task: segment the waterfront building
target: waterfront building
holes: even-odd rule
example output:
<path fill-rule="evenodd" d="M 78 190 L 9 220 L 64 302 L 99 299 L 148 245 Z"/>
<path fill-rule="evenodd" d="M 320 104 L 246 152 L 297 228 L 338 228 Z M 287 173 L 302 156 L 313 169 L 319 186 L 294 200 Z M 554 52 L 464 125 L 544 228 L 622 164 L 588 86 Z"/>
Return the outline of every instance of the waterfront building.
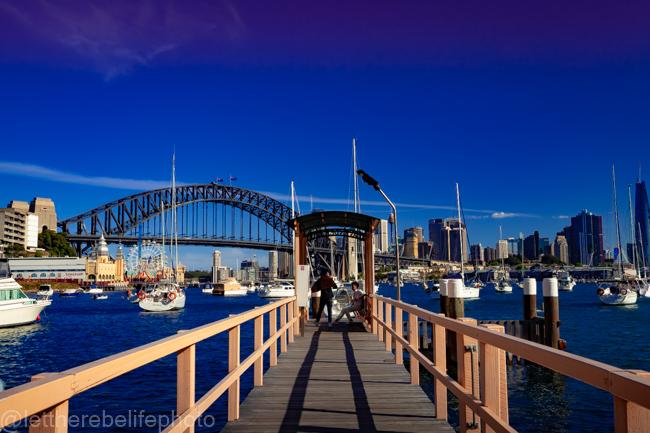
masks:
<path fill-rule="evenodd" d="M 27 224 L 27 214 L 20 210 L 8 207 L 0 209 L 0 243 L 5 244 L 16 244 L 25 248 L 28 235 L 26 234 Z"/>
<path fill-rule="evenodd" d="M 528 260 L 538 260 L 540 253 L 540 247 L 539 249 L 540 242 L 539 233 L 540 232 L 536 231 L 530 235 L 525 238 L 523 243 L 524 249 L 524 257 Z"/>
<path fill-rule="evenodd" d="M 43 257 L 39 258 L 33 257 L 28 258 L 20 258 L 8 259 L 9 266 L 12 274 L 12 278 L 19 280 L 31 280 L 35 279 L 42 280 L 56 280 L 75 281 L 80 282 L 86 280 L 86 258 L 68 257 Z"/>
<path fill-rule="evenodd" d="M 485 247 L 483 253 L 484 257 L 484 261 L 485 263 L 492 262 L 497 260 L 497 252 L 495 248 L 487 247 Z"/>
<path fill-rule="evenodd" d="M 405 230 L 404 235 L 404 239 L 405 239 L 412 235 L 416 237 L 418 243 L 424 241 L 423 232 L 423 228 L 419 226 L 409 228 Z"/>
<path fill-rule="evenodd" d="M 544 254 L 550 254 L 550 242 L 548 237 L 544 237 L 539 239 L 539 244 L 538 248 L 539 248 L 538 252 L 538 256 L 540 256 Z"/>
<path fill-rule="evenodd" d="M 475 263 L 484 264 L 485 262 L 484 255 L 484 251 L 482 246 L 480 243 L 478 244 L 471 245 L 470 249 L 471 261 Z"/>
<path fill-rule="evenodd" d="M 508 251 L 508 256 L 514 256 L 519 254 L 519 239 L 513 238 L 515 237 L 511 237 L 507 239 Z"/>
<path fill-rule="evenodd" d="M 212 256 L 212 284 L 216 283 L 220 281 L 219 276 L 218 270 L 221 268 L 221 251 L 217 250 L 214 250 Z"/>
<path fill-rule="evenodd" d="M 433 219 L 429 220 L 429 240 L 433 242 L 432 249 L 433 249 L 432 256 L 433 260 L 453 261 L 460 262 L 460 238 L 464 244 L 463 253 L 463 260 L 467 261 L 468 255 L 466 227 L 464 223 L 460 224 L 457 218 L 449 218 L 447 219 Z"/>
<path fill-rule="evenodd" d="M 279 278 L 289 278 L 293 277 L 293 257 L 291 253 L 285 252 L 279 252 L 278 257 L 278 274 Z"/>
<path fill-rule="evenodd" d="M 387 253 L 389 249 L 388 220 L 384 219 L 380 219 L 375 232 L 374 238 L 374 243 L 375 251 L 381 253 Z"/>
<path fill-rule="evenodd" d="M 429 235 L 429 239 L 432 243 L 432 259 L 437 260 L 445 260 L 442 253 L 443 249 L 443 245 L 444 239 L 446 239 L 443 235 L 444 219 L 440 218 L 430 219 L 428 222 Z"/>
<path fill-rule="evenodd" d="M 270 251 L 268 257 L 268 274 L 266 280 L 270 281 L 274 281 L 278 276 L 278 251 Z"/>
<path fill-rule="evenodd" d="M 551 255 L 557 258 L 562 262 L 569 265 L 569 247 L 566 238 L 563 233 L 558 233 L 551 247 Z"/>
<path fill-rule="evenodd" d="M 424 241 L 418 243 L 418 256 L 419 258 L 428 259 L 431 257 L 433 243 L 430 241 Z"/>
<path fill-rule="evenodd" d="M 40 224 L 39 233 L 45 230 L 57 231 L 57 217 L 54 202 L 49 198 L 44 198 L 36 197 L 31 201 L 29 211 L 38 216 L 39 224 Z"/>
<path fill-rule="evenodd" d="M 639 263 L 643 263 L 643 266 L 648 266 L 650 263 L 650 244 L 650 210 L 645 182 L 639 179 L 636 184 L 635 193 L 635 235 L 637 246 L 637 250 L 640 254 Z"/>
<path fill-rule="evenodd" d="M 102 233 L 102 235 L 95 245 L 94 251 L 91 257 L 86 260 L 86 273 L 89 280 L 97 282 L 120 282 L 124 281 L 125 268 L 125 264 L 121 246 L 118 247 L 117 253 L 115 259 L 110 258 L 108 246 Z"/>
<path fill-rule="evenodd" d="M 497 259 L 504 259 L 508 258 L 509 255 L 508 250 L 508 241 L 502 239 L 497 241 L 496 246 L 497 255 Z"/>
<path fill-rule="evenodd" d="M 409 257 L 418 258 L 418 240 L 417 236 L 413 233 L 409 233 L 405 232 L 405 235 L 409 236 L 404 238 L 404 247 L 403 254 L 405 257 Z"/>
<path fill-rule="evenodd" d="M 579 214 L 571 219 L 571 225 L 568 229 L 569 235 L 568 239 L 570 260 L 573 264 L 578 263 L 597 266 L 603 264 L 605 259 L 604 255 L 603 232 L 602 217 L 584 210 Z"/>

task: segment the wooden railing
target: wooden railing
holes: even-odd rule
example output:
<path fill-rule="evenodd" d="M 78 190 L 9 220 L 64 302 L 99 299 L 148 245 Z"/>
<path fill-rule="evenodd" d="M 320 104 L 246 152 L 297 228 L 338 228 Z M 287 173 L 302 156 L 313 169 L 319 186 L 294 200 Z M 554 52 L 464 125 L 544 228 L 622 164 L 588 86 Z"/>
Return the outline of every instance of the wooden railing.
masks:
<path fill-rule="evenodd" d="M 403 349 L 409 352 L 411 383 L 419 384 L 419 368 L 423 367 L 433 376 L 436 412 L 438 418 L 447 420 L 447 390 L 457 397 L 459 406 L 459 424 L 461 432 L 482 430 L 492 432 L 517 432 L 508 422 L 508 404 L 505 353 L 509 352 L 527 360 L 610 393 L 613 397 L 615 432 L 621 433 L 650 431 L 650 375 L 642 371 L 624 370 L 593 360 L 504 334 L 502 325 L 487 324 L 478 326 L 475 319 L 452 319 L 406 303 L 380 296 L 371 295 L 372 330 L 385 345 L 387 351 L 395 350 L 397 364 L 403 364 Z M 418 350 L 418 318 L 432 324 L 433 355 L 431 360 Z M 448 351 L 453 345 L 453 353 L 450 358 L 456 361 L 455 379 L 450 376 L 447 369 Z M 403 337 L 402 324 L 404 314 L 408 314 L 408 340 Z"/>
<path fill-rule="evenodd" d="M 228 391 L 228 420 L 239 419 L 240 377 L 248 368 L 253 367 L 254 386 L 263 386 L 263 355 L 270 348 L 270 367 L 277 365 L 277 344 L 280 339 L 280 352 L 287 352 L 287 342 L 293 342 L 294 336 L 299 333 L 299 320 L 296 298 L 292 297 L 278 301 L 189 330 L 180 331 L 175 335 L 114 355 L 58 373 L 44 373 L 33 377 L 31 382 L 0 393 L 0 429 L 36 415 L 38 420 L 30 422 L 30 433 L 39 432 L 66 433 L 68 417 L 68 401 L 73 397 L 89 389 L 171 354 L 177 353 L 177 418 L 165 429 L 164 433 L 193 433 L 195 421 L 224 393 Z M 197 401 L 195 401 L 195 356 L 197 343 L 227 331 L 229 338 L 228 374 Z M 241 324 L 254 320 L 254 350 L 246 359 L 241 360 L 240 347 L 240 334 Z M 264 314 L 269 314 L 269 337 L 263 341 Z M 278 309 L 280 320 L 278 329 Z"/>

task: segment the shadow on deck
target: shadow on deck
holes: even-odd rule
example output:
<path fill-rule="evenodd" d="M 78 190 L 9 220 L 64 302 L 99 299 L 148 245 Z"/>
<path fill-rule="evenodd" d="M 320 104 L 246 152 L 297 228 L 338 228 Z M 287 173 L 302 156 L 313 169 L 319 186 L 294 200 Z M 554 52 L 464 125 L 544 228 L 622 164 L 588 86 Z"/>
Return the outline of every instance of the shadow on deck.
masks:
<path fill-rule="evenodd" d="M 384 345 L 358 323 L 350 324 L 339 324 L 330 329 L 322 325 L 318 327 L 311 323 L 305 326 L 305 337 L 297 337 L 286 353 L 281 354 L 277 366 L 269 369 L 264 377 L 264 386 L 253 389 L 241 406 L 240 420 L 227 423 L 222 432 L 290 432 L 341 433 L 357 431 L 370 432 L 454 432 L 448 424 L 435 418 L 435 407 L 419 385 L 410 385 L 410 375 L 402 365 L 396 365 L 393 354 L 385 351 Z"/>

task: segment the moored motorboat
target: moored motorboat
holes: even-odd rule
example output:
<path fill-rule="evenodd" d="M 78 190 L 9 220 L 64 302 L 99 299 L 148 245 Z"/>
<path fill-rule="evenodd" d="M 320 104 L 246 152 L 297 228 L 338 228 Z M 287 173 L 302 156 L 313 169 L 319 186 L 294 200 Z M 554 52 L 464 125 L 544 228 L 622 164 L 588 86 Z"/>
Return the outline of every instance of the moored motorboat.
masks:
<path fill-rule="evenodd" d="M 100 287 L 95 286 L 97 285 L 91 285 L 86 292 L 86 293 L 91 294 L 101 294 L 103 293 L 103 289 Z"/>
<path fill-rule="evenodd" d="M 258 296 L 262 298 L 278 298 L 291 297 L 295 295 L 295 290 L 293 285 L 289 283 L 276 283 L 263 288 L 258 291 Z"/>
<path fill-rule="evenodd" d="M 560 291 L 572 291 L 576 284 L 575 280 L 573 278 L 568 271 L 563 270 L 557 272 L 558 283 L 558 287 Z"/>
<path fill-rule="evenodd" d="M 11 276 L 7 262 L 0 262 L 0 327 L 9 327 L 29 324 L 35 322 L 40 319 L 40 313 L 53 302 L 48 299 L 33 299 L 29 297 L 23 292 L 22 288 Z"/>
<path fill-rule="evenodd" d="M 106 300 L 108 299 L 108 295 L 104 294 L 94 294 L 93 296 L 93 300 Z"/>
<path fill-rule="evenodd" d="M 212 294 L 220 296 L 243 296 L 247 294 L 247 290 L 246 287 L 242 287 L 238 281 L 234 278 L 230 277 L 225 280 L 218 283 L 214 286 Z"/>
<path fill-rule="evenodd" d="M 38 290 L 36 294 L 40 298 L 48 298 L 54 294 L 54 291 L 50 284 L 43 284 L 41 285 L 40 285 Z"/>
<path fill-rule="evenodd" d="M 214 287 L 211 283 L 203 283 L 205 284 L 201 285 L 201 292 L 207 294 L 212 294 Z"/>
<path fill-rule="evenodd" d="M 59 296 L 67 297 L 74 296 L 75 296 L 82 291 L 81 289 L 77 288 L 70 288 L 62 290 L 59 292 Z"/>

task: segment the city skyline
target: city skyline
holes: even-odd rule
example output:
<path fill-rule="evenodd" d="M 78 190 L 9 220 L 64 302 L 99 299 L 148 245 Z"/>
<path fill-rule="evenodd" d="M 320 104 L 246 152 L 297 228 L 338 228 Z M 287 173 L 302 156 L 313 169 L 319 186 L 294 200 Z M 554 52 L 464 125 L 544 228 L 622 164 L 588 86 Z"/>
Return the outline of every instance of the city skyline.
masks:
<path fill-rule="evenodd" d="M 295 180 L 303 211 L 313 207 L 352 210 L 352 137 L 358 138 L 358 165 L 376 178 L 399 207 L 400 235 L 403 229 L 456 214 L 454 183 L 459 181 L 470 241 L 495 246 L 501 224 L 505 238 L 538 231 L 550 239 L 584 208 L 603 216 L 605 244 L 613 245 L 610 168 L 616 162 L 619 185 L 619 211 L 627 216 L 627 189 L 650 158 L 650 82 L 650 29 L 642 18 L 649 12 L 646 2 L 632 2 L 623 7 L 604 1 L 565 4 L 561 7 L 508 1 L 470 3 L 474 14 L 465 14 L 452 4 L 411 2 L 354 2 L 336 13 L 326 5 L 280 1 L 275 10 L 262 10 L 244 2 L 234 5 L 212 2 L 189 6 L 180 3 L 74 2 L 37 7 L 27 3 L 0 2 L 0 38 L 20 43 L 0 44 L 1 115 L 0 202 L 51 196 L 64 219 L 135 192 L 169 184 L 172 154 L 176 149 L 178 181 L 202 183 L 235 175 L 236 185 L 274 194 L 288 202 L 290 181 Z M 389 210 L 375 191 L 360 181 L 361 210 L 386 219 Z M 210 250 L 185 249 L 186 259 L 209 266 Z M 251 256 L 251 250 L 232 253 Z"/>

